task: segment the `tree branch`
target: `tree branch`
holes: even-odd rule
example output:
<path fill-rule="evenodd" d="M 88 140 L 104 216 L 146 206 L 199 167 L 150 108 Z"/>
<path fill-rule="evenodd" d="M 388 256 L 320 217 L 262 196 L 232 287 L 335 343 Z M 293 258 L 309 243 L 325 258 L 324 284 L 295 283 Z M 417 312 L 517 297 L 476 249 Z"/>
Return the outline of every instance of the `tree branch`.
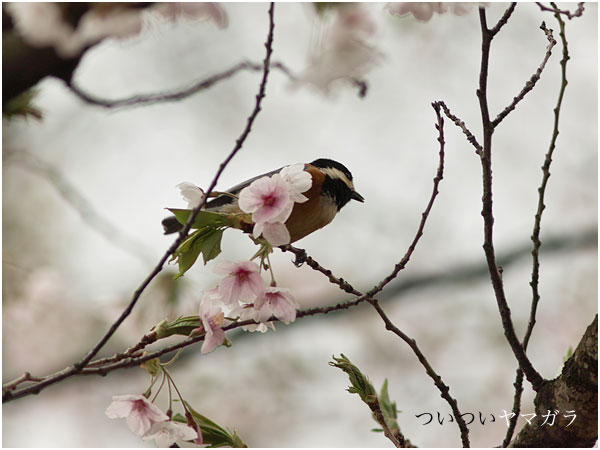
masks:
<path fill-rule="evenodd" d="M 516 335 L 511 318 L 511 313 L 506 298 L 500 271 L 496 263 L 493 235 L 493 226 L 494 222 L 492 192 L 492 166 L 491 162 L 492 148 L 492 138 L 494 127 L 490 120 L 487 99 L 487 82 L 490 47 L 493 36 L 487 26 L 485 8 L 480 8 L 479 12 L 482 35 L 482 52 L 479 87 L 477 94 L 479 100 L 484 134 L 483 149 L 481 157 L 483 185 L 482 214 L 484 221 L 484 241 L 483 248 L 485 253 L 491 280 L 502 321 L 505 336 L 521 368 L 536 391 L 540 389 L 544 380 L 532 365 Z"/>
<path fill-rule="evenodd" d="M 393 443 L 396 448 L 413 448 L 412 444 L 410 444 L 410 441 L 405 438 L 403 434 L 399 430 L 396 434 L 391 431 L 386 421 L 377 398 L 372 401 L 367 403 L 373 414 L 374 419 L 381 425 L 384 435 Z"/>
<path fill-rule="evenodd" d="M 563 10 L 552 7 L 550 8 L 544 5 L 540 2 L 536 2 L 542 11 L 547 11 L 564 15 L 570 20 L 575 17 L 580 17 L 584 11 L 584 2 L 579 2 L 576 10 L 572 13 L 567 10 Z"/>
<path fill-rule="evenodd" d="M 539 290 L 539 250 L 541 246 L 540 236 L 542 215 L 545 208 L 544 200 L 546 187 L 550 176 L 550 167 L 559 131 L 558 127 L 561 107 L 567 83 L 566 74 L 566 66 L 569 59 L 568 46 L 565 33 L 565 24 L 558 12 L 556 5 L 552 3 L 555 10 L 555 17 L 559 23 L 561 40 L 563 49 L 563 56 L 561 62 L 561 84 L 557 101 L 557 105 L 554 110 L 554 125 L 550 145 L 545 157 L 544 163 L 542 167 L 542 181 L 538 191 L 538 205 L 531 239 L 533 243 L 532 258 L 533 267 L 530 285 L 532 289 L 532 300 L 529 320 L 524 338 L 522 343 L 524 351 L 526 351 L 536 320 L 537 307 L 540 299 Z M 522 391 L 523 373 L 519 367 L 514 383 L 515 389 L 513 408 L 514 417 L 512 417 L 502 446 L 507 448 L 513 435 L 519 415 Z"/>
<path fill-rule="evenodd" d="M 498 22 L 490 31 L 493 37 L 494 36 L 500 31 L 500 29 L 506 24 L 516 8 L 517 2 L 513 2 L 509 7 L 504 13 L 500 20 Z"/>
<path fill-rule="evenodd" d="M 442 397 L 447 401 L 453 412 L 460 430 L 463 447 L 469 447 L 468 429 L 459 409 L 456 401 L 449 393 L 449 388 L 431 366 L 417 345 L 415 340 L 411 338 L 394 325 L 374 297 L 378 293 L 391 281 L 397 276 L 400 270 L 404 269 L 410 258 L 423 232 L 424 227 L 436 197 L 439 193 L 438 186 L 443 178 L 444 160 L 444 146 L 443 119 L 441 115 L 441 105 L 438 101 L 432 104 L 436 113 L 438 121 L 436 125 L 439 134 L 438 139 L 440 147 L 439 156 L 440 160 L 434 183 L 432 194 L 424 212 L 415 237 L 401 261 L 395 267 L 391 274 L 365 294 L 362 294 L 345 281 L 334 277 L 331 272 L 325 269 L 304 253 L 295 249 L 287 248 L 296 254 L 300 261 L 305 260 L 311 267 L 327 276 L 332 283 L 337 285 L 346 292 L 351 292 L 359 297 L 351 302 L 343 303 L 345 307 L 353 306 L 364 300 L 368 301 L 377 312 L 386 325 L 386 329 L 394 333 L 409 345 L 440 392 Z M 332 307 L 325 307 L 320 310 L 328 313 Z"/>
<path fill-rule="evenodd" d="M 538 392 L 534 401 L 536 414 L 540 417 L 558 411 L 556 421 L 553 426 L 541 426 L 533 420 L 531 424 L 526 424 L 510 444 L 511 447 L 535 447 L 540 448 L 563 447 L 569 448 L 580 447 L 593 447 L 598 437 L 598 315 L 587 328 L 572 357 L 567 360 L 559 377 L 544 384 Z M 570 419 L 564 415 L 575 414 L 573 422 L 569 425 Z"/>
<path fill-rule="evenodd" d="M 232 77 L 242 70 L 259 71 L 264 71 L 264 64 L 258 64 L 247 61 L 236 64 L 229 69 L 194 83 L 189 87 L 176 90 L 172 92 L 165 92 L 159 93 L 134 95 L 126 98 L 113 100 L 103 99 L 88 93 L 79 87 L 73 82 L 67 82 L 67 87 L 79 98 L 86 103 L 108 109 L 112 109 L 141 106 L 151 104 L 178 101 L 191 96 L 201 91 L 209 88 L 221 81 L 225 80 Z M 270 68 L 278 69 L 292 79 L 296 78 L 286 66 L 280 62 L 275 62 L 270 64 Z"/>
<path fill-rule="evenodd" d="M 120 325 L 129 315 L 143 292 L 157 274 L 161 272 L 165 263 L 185 238 L 199 211 L 205 204 L 226 166 L 242 147 L 261 108 L 261 102 L 265 95 L 272 49 L 274 25 L 274 5 L 272 1 L 269 8 L 269 28 L 267 40 L 265 44 L 266 54 L 263 65 L 263 75 L 256 98 L 255 106 L 240 137 L 236 140 L 236 144 L 226 159 L 222 162 L 203 199 L 197 207 L 193 209 L 187 222 L 180 232 L 176 240 L 167 251 L 153 270 L 146 278 L 134 293 L 130 303 L 97 344 L 78 362 L 51 377 L 47 377 L 42 381 L 19 390 L 3 392 L 3 403 L 28 395 L 36 394 L 47 387 L 82 371 L 112 336 Z"/>
<path fill-rule="evenodd" d="M 476 154 L 481 155 L 482 150 L 482 146 L 478 142 L 476 138 L 473 134 L 467 127 L 464 121 L 460 120 L 458 117 L 451 113 L 449 109 L 443 101 L 438 101 L 437 104 L 441 106 L 444 111 L 445 115 L 457 125 L 462 130 L 466 137 L 469 142 L 474 146 L 476 150 Z"/>
<path fill-rule="evenodd" d="M 546 49 L 546 52 L 541 64 L 536 71 L 530 78 L 517 96 L 513 100 L 492 122 L 492 126 L 495 127 L 511 112 L 515 109 L 516 105 L 524 98 L 526 94 L 532 90 L 537 82 L 539 80 L 547 62 L 551 55 L 554 45 L 557 43 L 552 34 L 552 30 L 547 28 L 543 21 L 540 27 L 544 32 L 549 43 Z"/>

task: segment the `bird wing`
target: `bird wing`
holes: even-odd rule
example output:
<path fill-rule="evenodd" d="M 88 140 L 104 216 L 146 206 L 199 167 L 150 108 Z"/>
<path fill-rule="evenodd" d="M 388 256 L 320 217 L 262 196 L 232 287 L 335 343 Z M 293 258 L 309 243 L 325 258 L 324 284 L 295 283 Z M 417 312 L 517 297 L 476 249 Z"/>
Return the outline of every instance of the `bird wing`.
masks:
<path fill-rule="evenodd" d="M 267 176 L 271 176 L 276 173 L 280 172 L 282 168 L 280 168 L 257 176 L 256 176 L 245 181 L 227 190 L 226 192 L 237 196 L 241 190 L 248 186 L 253 182 L 258 179 Z M 231 196 L 225 195 L 221 195 L 210 201 L 206 205 L 206 210 L 216 209 L 226 205 L 230 204 L 235 200 Z"/>

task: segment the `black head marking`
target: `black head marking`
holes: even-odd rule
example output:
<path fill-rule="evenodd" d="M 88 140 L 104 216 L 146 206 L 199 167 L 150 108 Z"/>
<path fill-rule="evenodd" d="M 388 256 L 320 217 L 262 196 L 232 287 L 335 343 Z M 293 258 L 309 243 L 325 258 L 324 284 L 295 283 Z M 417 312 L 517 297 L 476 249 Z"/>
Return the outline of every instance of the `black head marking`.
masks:
<path fill-rule="evenodd" d="M 316 167 L 323 170 L 326 176 L 322 186 L 323 193 L 332 199 L 336 204 L 338 211 L 350 201 L 353 197 L 353 190 L 351 186 L 352 180 L 352 175 L 348 169 L 342 164 L 336 161 L 329 159 L 322 158 L 314 161 L 311 164 Z M 342 177 L 333 175 L 336 170 Z M 343 178 L 350 182 L 349 186 Z"/>
<path fill-rule="evenodd" d="M 338 211 L 350 201 L 352 197 L 352 191 L 344 181 L 338 178 L 333 178 L 326 176 L 322 186 L 322 190 L 324 194 L 330 197 L 335 201 Z"/>
<path fill-rule="evenodd" d="M 353 180 L 352 175 L 348 169 L 342 164 L 336 161 L 329 159 L 321 158 L 309 163 L 318 168 L 334 168 L 340 171 L 351 181 Z"/>

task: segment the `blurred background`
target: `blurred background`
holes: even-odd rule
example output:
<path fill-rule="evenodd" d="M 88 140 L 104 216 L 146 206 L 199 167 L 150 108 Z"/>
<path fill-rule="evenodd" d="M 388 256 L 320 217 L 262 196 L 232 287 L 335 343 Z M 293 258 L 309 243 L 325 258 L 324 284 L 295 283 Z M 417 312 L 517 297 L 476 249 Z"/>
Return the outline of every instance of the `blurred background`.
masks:
<path fill-rule="evenodd" d="M 133 293 L 175 238 L 161 235 L 165 207 L 186 207 L 175 186 L 185 180 L 206 188 L 242 130 L 255 101 L 261 72 L 243 71 L 203 92 L 176 102 L 110 110 L 82 102 L 57 79 L 43 79 L 34 102 L 44 118 L 3 120 L 3 383 L 27 371 L 41 376 L 66 367 L 92 347 L 123 310 Z M 377 64 L 361 77 L 368 81 L 367 95 L 361 99 L 355 86 L 339 82 L 324 93 L 307 83 L 294 83 L 278 69 L 270 72 L 263 108 L 243 148 L 225 170 L 216 188 L 223 190 L 257 174 L 289 164 L 325 157 L 340 161 L 353 172 L 356 188 L 367 201 L 347 205 L 329 226 L 296 243 L 323 265 L 361 290 L 367 290 L 387 275 L 402 257 L 413 238 L 432 189 L 439 156 L 432 101 L 442 100 L 482 139 L 477 97 L 481 41 L 477 8 L 464 15 L 436 14 L 427 22 L 392 15 L 376 2 L 362 6 L 375 26 L 366 40 L 379 55 Z M 390 397 L 398 403 L 400 428 L 416 446 L 461 446 L 456 423 L 437 423 L 437 411 L 447 418 L 451 411 L 407 345 L 388 331 L 369 304 L 353 309 L 277 325 L 277 332 L 232 334 L 233 345 L 202 357 L 198 347 L 188 348 L 171 371 L 178 387 L 198 412 L 237 432 L 250 447 L 391 447 L 358 397 L 347 392 L 348 376 L 327 365 L 333 355 L 346 354 L 379 388 L 387 377 Z M 396 325 L 415 340 L 458 401 L 460 409 L 477 417 L 470 427 L 473 446 L 499 446 L 507 427 L 500 415 L 512 408 L 516 362 L 504 337 L 482 250 L 481 171 L 479 159 L 458 128 L 446 119 L 446 168 L 439 194 L 421 240 L 408 266 L 381 295 L 382 306 Z M 533 364 L 546 379 L 556 376 L 570 347 L 575 347 L 597 310 L 597 4 L 587 2 L 583 16 L 566 22 L 569 47 L 568 81 L 542 225 L 540 304 L 529 351 Z M 176 90 L 245 61 L 262 62 L 268 25 L 267 3 L 223 3 L 229 26 L 222 29 L 207 21 L 151 21 L 140 35 L 124 41 L 106 40 L 84 54 L 73 79 L 84 91 L 105 99 Z M 537 86 L 497 128 L 493 145 L 495 241 L 513 319 L 519 337 L 525 332 L 531 299 L 531 236 L 544 157 L 550 142 L 560 79 L 560 40 Z M 122 420 L 110 420 L 103 414 L 113 395 L 142 393 L 150 377 L 137 367 L 98 377 L 74 377 L 39 394 L 3 405 L 3 445 L 9 447 L 153 447 L 135 436 Z M 232 231 L 225 233 L 220 258 L 205 265 L 197 264 L 181 280 L 171 280 L 177 268 L 171 265 L 149 285 L 132 314 L 101 353 L 104 357 L 126 349 L 166 316 L 196 314 L 203 290 L 214 287 L 220 278 L 212 270 L 217 261 L 247 259 L 256 251 L 249 238 Z M 558 30 L 554 17 L 532 3 L 521 4 L 492 44 L 488 97 L 493 117 L 506 106 L 540 65 L 548 44 L 539 23 Z M 275 4 L 274 60 L 284 63 L 294 74 L 301 74 L 324 28 L 311 4 Z M 275 251 L 272 261 L 279 284 L 289 288 L 302 307 L 335 303 L 351 298 L 308 267 L 294 268 L 291 255 Z M 509 4 L 494 3 L 487 6 L 488 23 L 494 24 Z M 522 413 L 533 413 L 532 392 L 526 383 Z M 434 421 L 426 426 L 421 413 L 433 413 Z M 489 419 L 482 425 L 478 418 L 480 412 Z"/>

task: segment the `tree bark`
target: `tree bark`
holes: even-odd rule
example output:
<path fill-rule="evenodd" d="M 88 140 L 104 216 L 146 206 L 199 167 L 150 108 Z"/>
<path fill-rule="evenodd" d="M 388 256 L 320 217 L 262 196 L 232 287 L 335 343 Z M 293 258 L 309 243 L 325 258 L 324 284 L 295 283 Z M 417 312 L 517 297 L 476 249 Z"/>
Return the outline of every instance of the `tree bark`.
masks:
<path fill-rule="evenodd" d="M 598 315 L 587 328 L 572 357 L 567 360 L 560 376 L 552 380 L 545 380 L 535 399 L 535 412 L 537 416 L 528 424 L 524 427 L 511 443 L 509 447 L 592 447 L 597 440 L 598 432 L 598 399 L 597 395 L 598 367 Z M 558 410 L 552 427 L 550 418 L 546 424 L 542 425 L 548 414 L 553 414 Z M 571 424 L 572 417 L 565 417 L 565 415 L 576 416 Z"/>

